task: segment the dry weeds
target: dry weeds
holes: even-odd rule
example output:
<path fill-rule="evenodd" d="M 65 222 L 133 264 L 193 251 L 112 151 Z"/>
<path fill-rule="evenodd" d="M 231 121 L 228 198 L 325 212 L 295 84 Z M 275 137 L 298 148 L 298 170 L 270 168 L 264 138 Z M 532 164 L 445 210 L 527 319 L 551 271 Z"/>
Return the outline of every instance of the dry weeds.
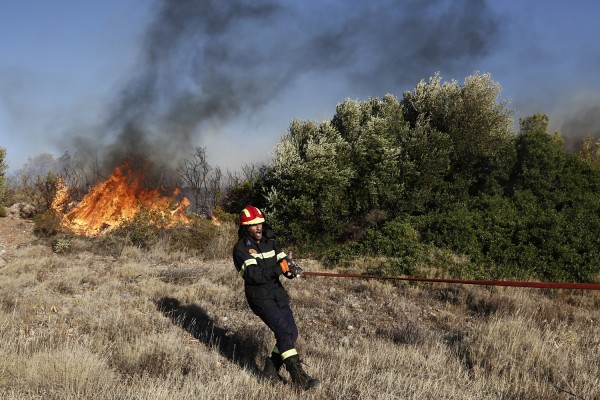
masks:
<path fill-rule="evenodd" d="M 219 248 L 204 257 L 168 252 L 168 243 L 160 243 L 146 251 L 127 246 L 114 256 L 97 255 L 83 243 L 78 243 L 66 254 L 56 255 L 48 245 L 32 245 L 16 249 L 0 272 L 0 399 L 279 399 L 286 398 L 348 399 L 600 399 L 600 314 L 598 293 L 508 288 L 486 288 L 451 285 L 409 284 L 315 277 L 284 282 L 291 294 L 301 334 L 298 345 L 310 373 L 322 379 L 322 387 L 313 393 L 296 393 L 285 385 L 271 386 L 258 378 L 258 370 L 274 342 L 269 331 L 246 307 L 242 284 L 229 259 L 212 259 L 225 251 Z M 308 260 L 302 265 L 308 270 L 321 270 L 325 267 Z"/>

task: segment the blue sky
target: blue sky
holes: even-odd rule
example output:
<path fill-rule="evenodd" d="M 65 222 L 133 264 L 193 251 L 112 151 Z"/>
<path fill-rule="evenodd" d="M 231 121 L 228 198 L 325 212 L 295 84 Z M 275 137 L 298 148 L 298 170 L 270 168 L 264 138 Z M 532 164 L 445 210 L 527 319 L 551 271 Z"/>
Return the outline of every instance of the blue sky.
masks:
<path fill-rule="evenodd" d="M 341 0 L 280 1 L 106 0 L 99 2 L 28 0 L 0 0 L 0 146 L 6 147 L 9 166 L 13 171 L 31 157 L 45 152 L 59 156 L 66 151 L 88 157 L 120 157 L 120 151 L 143 149 L 152 154 L 160 152 L 170 163 L 192 153 L 195 146 L 206 147 L 210 163 L 235 170 L 245 163 L 268 161 L 272 149 L 292 119 L 321 120 L 332 118 L 337 103 L 347 98 L 363 100 L 391 93 L 398 96 L 438 71 L 444 79 L 461 81 L 475 71 L 489 72 L 503 88 L 502 96 L 516 112 L 515 119 L 541 111 L 551 117 L 551 127 L 576 141 L 588 134 L 600 135 L 600 24 L 596 23 L 600 8 L 596 1 L 448 1 L 438 0 L 416 1 L 375 0 L 349 3 Z"/>

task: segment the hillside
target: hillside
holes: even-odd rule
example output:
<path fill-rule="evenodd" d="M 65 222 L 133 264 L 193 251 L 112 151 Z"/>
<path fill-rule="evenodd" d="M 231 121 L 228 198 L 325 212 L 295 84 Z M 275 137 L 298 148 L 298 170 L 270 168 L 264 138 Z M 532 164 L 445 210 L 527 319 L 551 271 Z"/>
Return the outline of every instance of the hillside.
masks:
<path fill-rule="evenodd" d="M 322 387 L 315 392 L 295 394 L 286 385 L 271 386 L 256 377 L 273 342 L 270 332 L 247 308 L 241 282 L 229 260 L 209 260 L 169 251 L 166 242 L 145 251 L 131 247 L 102 252 L 90 240 L 74 240 L 63 254 L 54 253 L 51 246 L 34 238 L 30 221 L 0 217 L 0 252 L 4 262 L 0 267 L 0 391 L 2 399 L 222 399 L 281 398 L 406 399 L 587 399 L 600 398 L 600 297 L 599 293 L 506 288 L 484 288 L 452 285 L 392 284 L 378 281 L 309 277 L 284 282 L 292 297 L 300 332 L 299 348 L 310 373 L 322 380 Z M 300 260 L 305 270 L 322 271 L 326 267 L 310 260 Z"/>

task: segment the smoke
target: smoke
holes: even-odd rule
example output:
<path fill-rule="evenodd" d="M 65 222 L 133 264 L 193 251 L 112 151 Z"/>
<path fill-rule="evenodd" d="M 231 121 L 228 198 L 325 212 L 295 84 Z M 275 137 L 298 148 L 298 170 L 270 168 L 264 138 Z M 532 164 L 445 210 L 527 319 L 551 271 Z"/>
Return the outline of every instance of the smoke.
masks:
<path fill-rule="evenodd" d="M 527 79 L 520 94 L 518 104 L 515 108 L 519 118 L 525 118 L 536 113 L 541 113 L 549 116 L 549 132 L 559 132 L 565 142 L 565 150 L 576 154 L 581 148 L 582 142 L 589 137 L 600 139 L 600 94 L 594 90 L 598 84 L 594 82 L 586 82 L 589 87 L 585 87 L 576 79 L 590 75 L 588 70 L 582 69 L 573 74 L 573 78 L 564 82 L 553 82 L 553 85 L 548 85 L 548 81 L 545 76 L 535 79 Z"/>
<path fill-rule="evenodd" d="M 442 0 L 413 1 L 377 0 L 369 2 L 304 2 L 264 0 L 247 1 L 191 0 L 161 0 L 156 5 L 156 13 L 145 34 L 135 75 L 126 83 L 108 108 L 106 120 L 92 134 L 73 139 L 76 151 L 91 160 L 102 160 L 104 169 L 111 169 L 133 154 L 148 158 L 159 170 L 172 171 L 176 162 L 202 143 L 202 136 L 235 118 L 251 116 L 307 74 L 316 79 L 326 72 L 346 81 L 354 92 L 367 96 L 379 96 L 405 87 L 412 88 L 419 81 L 438 71 L 448 74 L 470 69 L 473 62 L 490 53 L 500 41 L 500 20 L 484 0 L 447 2 Z"/>
<path fill-rule="evenodd" d="M 597 99 L 595 103 L 591 103 L 580 105 L 572 110 L 574 111 L 566 115 L 560 117 L 558 124 L 560 126 L 559 131 L 565 139 L 565 145 L 566 149 L 572 152 L 577 152 L 585 138 L 591 136 L 600 140 L 600 101 Z"/>

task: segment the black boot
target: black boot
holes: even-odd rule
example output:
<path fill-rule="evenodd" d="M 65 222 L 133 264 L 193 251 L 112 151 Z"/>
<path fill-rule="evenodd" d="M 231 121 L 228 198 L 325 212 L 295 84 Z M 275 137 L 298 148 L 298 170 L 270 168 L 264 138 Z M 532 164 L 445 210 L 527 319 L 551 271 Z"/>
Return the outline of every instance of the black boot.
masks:
<path fill-rule="evenodd" d="M 278 353 L 272 352 L 270 357 L 278 373 L 279 371 L 283 365 L 283 360 L 281 359 L 281 355 Z"/>
<path fill-rule="evenodd" d="M 302 389 L 307 390 L 314 388 L 320 385 L 320 380 L 310 377 L 303 369 L 299 357 L 296 355 L 286 359 L 284 362 L 289 373 L 293 384 L 297 387 Z"/>
<path fill-rule="evenodd" d="M 281 376 L 278 373 L 283 363 L 279 354 L 272 353 L 271 357 L 266 357 L 265 362 L 265 366 L 263 372 L 264 378 L 268 380 L 271 384 L 275 384 L 281 382 L 285 382 Z"/>

